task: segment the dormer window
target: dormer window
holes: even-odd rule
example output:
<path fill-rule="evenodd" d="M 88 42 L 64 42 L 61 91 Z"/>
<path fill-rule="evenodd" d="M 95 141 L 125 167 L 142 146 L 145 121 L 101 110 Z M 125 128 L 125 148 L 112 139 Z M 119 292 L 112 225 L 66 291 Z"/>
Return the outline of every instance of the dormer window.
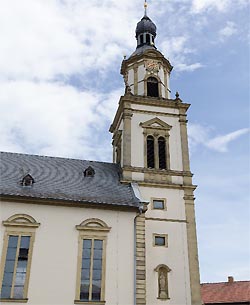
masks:
<path fill-rule="evenodd" d="M 147 96 L 154 97 L 159 97 L 159 95 L 158 80 L 154 77 L 149 77 L 147 80 Z"/>
<path fill-rule="evenodd" d="M 90 166 L 84 171 L 84 177 L 92 177 L 96 174 L 95 173 L 94 169 Z"/>
<path fill-rule="evenodd" d="M 24 186 L 32 186 L 35 181 L 34 181 L 33 177 L 29 174 L 25 175 L 27 176 L 24 176 L 21 182 L 21 185 Z"/>

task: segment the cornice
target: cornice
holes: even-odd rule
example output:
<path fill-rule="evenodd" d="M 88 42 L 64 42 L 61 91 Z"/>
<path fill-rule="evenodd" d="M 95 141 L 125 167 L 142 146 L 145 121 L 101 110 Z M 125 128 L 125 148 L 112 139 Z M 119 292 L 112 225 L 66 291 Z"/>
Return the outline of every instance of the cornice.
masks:
<path fill-rule="evenodd" d="M 150 49 L 151 50 L 147 50 L 141 54 L 138 54 L 130 56 L 128 59 L 124 59 L 122 62 L 120 72 L 123 76 L 129 64 L 130 65 L 137 65 L 139 61 L 147 59 L 153 59 L 162 62 L 163 66 L 167 67 L 170 73 L 171 72 L 173 68 L 168 59 L 165 58 L 163 54 L 159 51 Z"/>
<path fill-rule="evenodd" d="M 129 167 L 123 167 L 122 169 L 126 171 L 138 172 L 143 173 L 155 174 L 160 175 L 177 176 L 188 177 L 192 177 L 193 175 L 191 172 L 187 171 L 168 170 L 158 169 L 151 169 L 143 167 L 137 167 L 131 166 Z"/>
<path fill-rule="evenodd" d="M 189 189 L 190 190 L 194 191 L 197 187 L 197 185 L 189 185 L 175 184 L 160 182 L 144 181 L 126 180 L 122 180 L 119 182 L 124 183 L 129 183 L 136 182 L 139 186 L 146 187 L 164 188 L 176 189 L 183 190 Z"/>
<path fill-rule="evenodd" d="M 154 106 L 163 108 L 167 108 L 178 109 L 182 114 L 186 112 L 190 106 L 190 104 L 184 103 L 179 99 L 172 99 L 158 98 L 160 97 L 155 98 L 151 97 L 135 95 L 126 95 L 120 97 L 119 104 L 118 108 L 113 121 L 109 130 L 112 134 L 116 128 L 122 113 L 123 112 L 125 108 L 130 110 L 131 114 L 133 111 L 132 106 L 133 104 L 140 105 Z"/>
<path fill-rule="evenodd" d="M 0 199 L 3 203 L 3 201 L 15 203 L 24 203 L 28 204 L 47 205 L 55 206 L 70 207 L 87 208 L 100 209 L 111 210 L 128 211 L 132 212 L 133 211 L 138 211 L 138 207 L 125 205 L 116 205 L 101 203 L 79 202 L 63 200 L 53 199 L 45 199 L 30 197 L 23 197 L 11 195 L 2 195 L 1 194 Z"/>

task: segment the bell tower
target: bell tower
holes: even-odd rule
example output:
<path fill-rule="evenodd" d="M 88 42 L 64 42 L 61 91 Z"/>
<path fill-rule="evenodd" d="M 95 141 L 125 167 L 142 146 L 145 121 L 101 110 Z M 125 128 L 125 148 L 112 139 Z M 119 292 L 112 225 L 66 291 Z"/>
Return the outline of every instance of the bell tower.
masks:
<path fill-rule="evenodd" d="M 122 61 L 121 70 L 125 85 L 125 93 L 120 99 L 118 108 L 110 130 L 113 135 L 113 161 L 121 166 L 121 182 L 136 185 L 143 200 L 149 202 L 147 210 L 144 215 L 145 245 L 145 261 L 139 270 L 145 270 L 145 284 L 139 276 L 137 283 L 138 304 L 151 305 L 162 304 L 162 300 L 169 300 L 168 304 L 177 305 L 201 305 L 199 269 L 196 230 L 193 192 L 196 187 L 192 182 L 192 175 L 190 168 L 187 132 L 187 110 L 191 105 L 182 101 L 177 92 L 174 99 L 170 97 L 170 88 L 169 84 L 170 74 L 173 68 L 170 63 L 156 47 L 155 43 L 156 33 L 156 26 L 147 14 L 147 4 L 145 1 L 145 14 L 137 24 L 136 31 L 137 48 L 133 53 Z"/>

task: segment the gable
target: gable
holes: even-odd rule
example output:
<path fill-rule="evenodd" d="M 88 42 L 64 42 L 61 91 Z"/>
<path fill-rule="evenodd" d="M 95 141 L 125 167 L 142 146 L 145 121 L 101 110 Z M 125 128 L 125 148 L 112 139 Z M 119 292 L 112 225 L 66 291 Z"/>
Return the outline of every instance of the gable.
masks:
<path fill-rule="evenodd" d="M 165 122 L 160 119 L 156 117 L 154 118 L 149 120 L 145 122 L 141 122 L 140 125 L 141 127 L 145 128 L 156 129 L 165 130 L 169 130 L 173 127 L 171 126 Z"/>

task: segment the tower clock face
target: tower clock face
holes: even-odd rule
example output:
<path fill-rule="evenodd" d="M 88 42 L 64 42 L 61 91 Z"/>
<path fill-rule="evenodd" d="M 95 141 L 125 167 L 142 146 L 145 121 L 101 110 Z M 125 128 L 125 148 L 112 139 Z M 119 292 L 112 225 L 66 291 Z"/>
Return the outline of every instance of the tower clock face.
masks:
<path fill-rule="evenodd" d="M 159 70 L 159 63 L 157 61 L 153 60 L 147 60 L 146 63 L 146 70 L 150 72 L 158 72 Z"/>

